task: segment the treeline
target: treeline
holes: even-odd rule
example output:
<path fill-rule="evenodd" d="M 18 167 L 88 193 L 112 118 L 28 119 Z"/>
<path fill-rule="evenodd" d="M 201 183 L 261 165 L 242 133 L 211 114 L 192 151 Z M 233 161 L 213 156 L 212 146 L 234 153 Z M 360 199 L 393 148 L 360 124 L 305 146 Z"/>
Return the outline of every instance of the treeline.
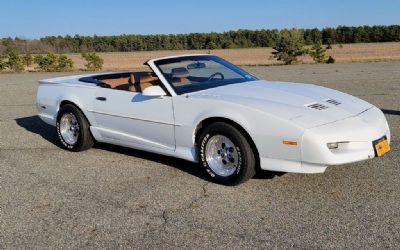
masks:
<path fill-rule="evenodd" d="M 268 47 L 275 47 L 279 41 L 281 35 L 288 30 L 281 30 L 274 29 L 270 30 L 244 30 L 232 31 L 221 33 L 199 33 L 168 35 L 129 35 L 107 36 L 50 36 L 42 38 L 38 40 L 30 40 L 19 38 L 5 38 L 1 40 L 0 49 L 1 54 L 11 47 L 15 49 L 20 53 L 45 53 L 49 52 L 58 53 L 78 53 L 87 51 L 102 52 L 119 52 L 142 51 L 167 50 L 173 50 L 218 49 L 241 48 Z M 327 44 L 386 42 L 400 41 L 400 25 L 391 25 L 389 26 L 364 26 L 354 27 L 340 26 L 336 28 L 312 29 L 297 29 L 301 33 L 304 44 L 309 45 L 321 42 Z"/>

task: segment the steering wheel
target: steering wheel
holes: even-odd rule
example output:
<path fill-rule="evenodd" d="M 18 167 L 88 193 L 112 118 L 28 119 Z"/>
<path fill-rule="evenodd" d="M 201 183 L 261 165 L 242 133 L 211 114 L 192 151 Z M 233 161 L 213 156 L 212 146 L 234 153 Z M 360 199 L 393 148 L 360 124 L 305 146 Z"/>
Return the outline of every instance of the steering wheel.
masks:
<path fill-rule="evenodd" d="M 217 72 L 213 74 L 208 78 L 208 81 L 216 80 L 215 79 L 216 76 L 220 76 L 220 80 L 224 80 L 225 78 L 223 74 L 219 72 Z"/>

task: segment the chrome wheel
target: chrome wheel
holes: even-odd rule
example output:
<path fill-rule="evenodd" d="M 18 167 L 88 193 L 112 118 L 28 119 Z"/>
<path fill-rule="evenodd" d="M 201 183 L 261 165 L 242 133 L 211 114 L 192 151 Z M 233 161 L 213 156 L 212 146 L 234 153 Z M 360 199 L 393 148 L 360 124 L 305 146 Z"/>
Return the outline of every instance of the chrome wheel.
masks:
<path fill-rule="evenodd" d="M 60 133 L 62 137 L 63 140 L 70 145 L 74 145 L 78 140 L 79 134 L 79 125 L 77 119 L 74 114 L 70 113 L 66 113 L 61 117 L 60 122 Z"/>
<path fill-rule="evenodd" d="M 222 135 L 213 135 L 209 140 L 205 148 L 205 155 L 208 166 L 218 175 L 225 177 L 232 175 L 236 171 L 238 164 L 238 153 L 236 147 L 232 141 L 228 138 Z"/>

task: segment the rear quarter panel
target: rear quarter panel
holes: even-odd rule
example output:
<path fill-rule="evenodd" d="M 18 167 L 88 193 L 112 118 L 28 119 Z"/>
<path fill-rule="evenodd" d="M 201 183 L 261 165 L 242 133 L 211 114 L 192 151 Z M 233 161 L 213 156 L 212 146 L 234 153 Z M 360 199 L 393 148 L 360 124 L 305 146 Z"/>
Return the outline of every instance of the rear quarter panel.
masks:
<path fill-rule="evenodd" d="M 92 116 L 87 110 L 91 109 L 95 93 L 97 86 L 82 86 L 75 84 L 49 83 L 40 83 L 38 88 L 36 100 L 36 105 L 39 117 L 45 122 L 53 126 L 56 126 L 56 120 L 60 105 L 63 101 L 67 101 L 72 103 L 79 107 L 89 121 L 91 125 L 96 125 L 92 123 L 96 122 L 95 121 Z"/>

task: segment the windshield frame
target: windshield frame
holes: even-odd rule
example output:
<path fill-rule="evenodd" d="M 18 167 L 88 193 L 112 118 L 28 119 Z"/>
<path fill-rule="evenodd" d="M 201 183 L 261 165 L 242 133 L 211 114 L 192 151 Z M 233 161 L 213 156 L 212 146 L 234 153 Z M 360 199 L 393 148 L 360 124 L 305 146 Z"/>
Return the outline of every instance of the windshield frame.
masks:
<path fill-rule="evenodd" d="M 217 56 L 213 55 L 188 55 L 186 56 L 182 56 L 163 58 L 155 60 L 152 63 L 168 84 L 174 91 L 176 95 L 180 95 L 187 94 L 204 90 L 223 86 L 232 84 L 236 84 L 251 81 L 255 81 L 259 79 L 256 77 L 239 67 Z M 219 82 L 211 83 L 197 86 L 190 90 L 179 90 L 169 81 L 166 73 L 164 73 L 160 66 L 161 65 L 183 61 L 192 59 L 193 61 L 200 60 L 210 60 L 216 62 L 242 76 L 244 80 L 240 81 L 228 82 L 228 81 L 223 83 Z M 244 77 L 249 76 L 250 78 Z"/>

